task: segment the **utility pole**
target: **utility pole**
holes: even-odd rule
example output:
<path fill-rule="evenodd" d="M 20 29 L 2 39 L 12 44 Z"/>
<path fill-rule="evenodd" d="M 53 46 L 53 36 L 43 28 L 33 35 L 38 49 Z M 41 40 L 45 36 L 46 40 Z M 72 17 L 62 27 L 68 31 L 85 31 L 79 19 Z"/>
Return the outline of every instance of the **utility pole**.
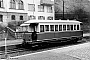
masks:
<path fill-rule="evenodd" d="M 35 6 L 34 4 L 33 8 L 34 9 L 33 12 L 33 18 L 34 18 Z M 34 1 L 35 0 L 33 0 L 33 5 L 34 3 Z"/>
<path fill-rule="evenodd" d="M 5 44 L 5 58 L 7 59 L 8 58 L 7 51 L 7 42 L 8 32 L 8 28 L 7 30 L 8 23 L 6 21 L 8 21 L 8 13 L 7 2 L 6 4 L 6 12 L 7 16 L 5 17 L 7 17 L 5 22 L 4 21 L 4 25 L 5 27 L 4 32 Z"/>
<path fill-rule="evenodd" d="M 7 45 L 6 41 L 7 41 L 8 34 L 7 31 L 8 33 L 7 28 L 6 26 L 5 29 L 4 33 L 5 39 L 5 58 L 7 59 L 8 58 L 7 51 Z"/>
<path fill-rule="evenodd" d="M 63 1 L 63 20 L 64 18 L 64 0 Z"/>

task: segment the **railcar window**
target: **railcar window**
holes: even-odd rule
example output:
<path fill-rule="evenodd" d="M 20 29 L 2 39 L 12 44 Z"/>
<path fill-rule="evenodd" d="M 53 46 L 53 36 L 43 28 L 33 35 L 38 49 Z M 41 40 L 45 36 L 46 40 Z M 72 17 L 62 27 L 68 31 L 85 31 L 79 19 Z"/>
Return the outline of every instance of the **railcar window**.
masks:
<path fill-rule="evenodd" d="M 73 30 L 73 25 L 71 25 L 71 30 Z"/>
<path fill-rule="evenodd" d="M 67 25 L 67 30 L 70 30 L 70 25 Z"/>
<path fill-rule="evenodd" d="M 74 30 L 76 30 L 76 25 L 74 25 Z"/>
<path fill-rule="evenodd" d="M 45 25 L 45 31 L 49 31 L 49 25 Z"/>
<path fill-rule="evenodd" d="M 59 31 L 62 31 L 62 25 L 59 25 Z"/>
<path fill-rule="evenodd" d="M 77 25 L 77 30 L 79 30 L 79 25 Z"/>
<path fill-rule="evenodd" d="M 55 25 L 55 31 L 58 31 L 58 25 Z"/>
<path fill-rule="evenodd" d="M 50 31 L 54 31 L 54 25 L 50 25 Z"/>
<path fill-rule="evenodd" d="M 27 31 L 28 27 L 26 26 L 24 27 L 22 27 L 23 32 L 24 31 Z"/>
<path fill-rule="evenodd" d="M 66 25 L 63 25 L 63 31 L 66 31 Z"/>
<path fill-rule="evenodd" d="M 40 25 L 40 32 L 44 32 L 44 25 Z"/>

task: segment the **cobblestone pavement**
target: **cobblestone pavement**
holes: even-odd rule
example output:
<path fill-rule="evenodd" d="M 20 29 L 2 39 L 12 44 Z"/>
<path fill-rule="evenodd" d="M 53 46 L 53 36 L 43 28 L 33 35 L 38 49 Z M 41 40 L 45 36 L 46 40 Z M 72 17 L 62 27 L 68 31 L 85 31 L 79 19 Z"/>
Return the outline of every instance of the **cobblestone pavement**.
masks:
<path fill-rule="evenodd" d="M 10 60 L 90 60 L 90 42 L 82 44 L 66 47 L 60 48 L 46 51 L 35 53 L 24 55 L 15 57 L 11 57 Z"/>
<path fill-rule="evenodd" d="M 75 50 L 71 50 L 71 51 L 64 53 L 67 55 L 77 57 L 83 60 L 90 60 L 90 46 L 87 48 L 88 47 L 84 48 Z"/>
<path fill-rule="evenodd" d="M 63 54 L 73 57 L 77 58 L 81 60 L 90 60 L 90 42 L 89 42 L 87 43 L 86 43 L 79 45 L 71 47 L 68 47 L 71 49 L 68 49 L 65 53 L 63 50 Z M 60 51 L 58 49 L 57 51 L 53 51 L 56 53 L 60 53 Z M 62 53 L 62 52 L 61 51 L 61 53 Z"/>

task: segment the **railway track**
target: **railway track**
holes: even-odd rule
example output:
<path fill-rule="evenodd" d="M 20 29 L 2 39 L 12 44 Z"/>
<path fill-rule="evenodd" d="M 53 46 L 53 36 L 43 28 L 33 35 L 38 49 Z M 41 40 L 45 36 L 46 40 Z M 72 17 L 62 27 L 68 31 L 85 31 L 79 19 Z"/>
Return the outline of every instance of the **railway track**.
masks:
<path fill-rule="evenodd" d="M 87 42 L 87 40 L 84 40 L 88 38 L 84 37 L 82 41 L 80 41 L 77 43 L 71 43 L 73 42 L 65 43 L 65 42 L 60 44 L 54 43 L 56 44 L 52 44 L 42 45 L 43 47 L 40 46 L 40 48 L 38 45 L 34 46 L 31 48 L 25 48 L 20 45 L 17 45 L 7 46 L 7 55 L 9 56 L 13 56 L 24 55 L 25 54 L 38 52 L 47 50 L 51 49 L 60 48 L 66 46 L 68 46 L 78 44 L 85 42 Z M 6 47 L 0 47 L 0 59 L 4 59 L 5 57 L 5 49 L 4 48 Z"/>
<path fill-rule="evenodd" d="M 26 49 L 13 49 L 9 50 L 8 48 L 7 53 L 8 54 L 10 54 L 18 52 L 29 51 Z M 5 54 L 5 51 L 0 51 L 0 55 L 1 55 Z"/>

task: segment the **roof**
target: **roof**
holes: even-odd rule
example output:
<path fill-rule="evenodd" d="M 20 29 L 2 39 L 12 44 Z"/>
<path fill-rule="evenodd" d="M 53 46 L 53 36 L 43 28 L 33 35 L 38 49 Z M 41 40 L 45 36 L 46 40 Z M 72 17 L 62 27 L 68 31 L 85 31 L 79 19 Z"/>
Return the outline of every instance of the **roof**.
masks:
<path fill-rule="evenodd" d="M 74 20 L 31 20 L 24 22 L 25 23 L 81 23 L 81 22 Z"/>
<path fill-rule="evenodd" d="M 27 21 L 20 25 L 21 26 L 26 26 L 31 24 L 29 23 L 81 23 L 81 22 L 74 20 L 31 20 Z"/>
<path fill-rule="evenodd" d="M 27 26 L 31 24 L 22 23 L 24 24 L 19 25 L 22 26 Z"/>

